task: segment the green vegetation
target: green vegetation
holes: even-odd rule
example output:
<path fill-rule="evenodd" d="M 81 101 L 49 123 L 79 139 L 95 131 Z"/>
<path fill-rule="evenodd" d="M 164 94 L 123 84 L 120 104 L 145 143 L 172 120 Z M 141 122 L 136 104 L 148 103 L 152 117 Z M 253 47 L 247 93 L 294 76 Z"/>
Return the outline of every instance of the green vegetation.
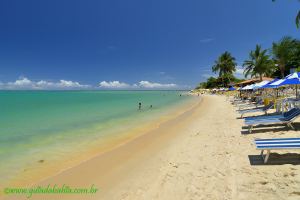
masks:
<path fill-rule="evenodd" d="M 273 78 L 284 77 L 289 74 L 291 68 L 297 68 L 297 71 L 300 71 L 300 40 L 287 36 L 286 36 L 277 42 L 273 43 L 271 48 L 267 49 L 262 49 L 261 45 L 256 45 L 255 50 L 250 51 L 248 59 L 243 62 L 244 73 L 245 77 L 258 78 L 262 79 L 263 76 L 265 76 Z M 195 89 L 204 88 L 211 88 L 228 87 L 234 83 L 242 81 L 234 76 L 236 69 L 237 63 L 236 65 L 235 59 L 230 53 L 226 51 L 218 57 L 215 63 L 212 67 L 212 72 L 218 74 L 218 77 L 209 77 L 206 82 L 200 83 Z"/>
<path fill-rule="evenodd" d="M 299 66 L 299 62 L 295 60 L 299 60 L 298 53 L 300 51 L 299 46 L 299 40 L 294 39 L 290 37 L 283 37 L 279 42 L 275 43 L 273 43 L 271 51 L 272 51 L 273 57 L 277 64 L 279 68 L 281 75 L 282 79 L 284 77 L 287 72 L 287 68 L 289 72 L 289 68 L 293 65 L 297 65 L 297 67 Z"/>
<path fill-rule="evenodd" d="M 217 88 L 224 87 L 224 81 L 223 83 L 224 79 L 221 78 L 209 77 L 211 78 L 208 78 L 206 82 L 203 82 L 198 85 L 195 89 L 206 89 Z M 230 79 L 225 79 L 226 80 L 228 80 L 226 81 L 231 80 L 231 82 L 226 82 L 227 85 L 225 87 L 227 87 L 231 84 L 239 82 L 245 80 L 243 79 L 239 79 L 235 77 L 232 75 Z"/>
<path fill-rule="evenodd" d="M 222 80 L 222 83 L 224 87 L 228 85 L 228 84 L 233 78 L 233 74 L 236 70 L 236 65 L 235 59 L 230 53 L 226 51 L 215 61 L 215 65 L 212 67 L 212 71 L 219 74 L 218 78 Z"/>
<path fill-rule="evenodd" d="M 244 73 L 246 77 L 250 75 L 252 77 L 250 78 L 259 76 L 259 77 L 262 82 L 262 77 L 265 76 L 271 76 L 275 70 L 274 71 L 275 67 L 272 60 L 271 60 L 269 55 L 265 54 L 267 53 L 267 50 L 262 50 L 260 45 L 256 45 L 256 49 L 255 50 L 250 52 L 249 56 L 249 60 L 245 60 L 243 65 L 244 67 Z"/>

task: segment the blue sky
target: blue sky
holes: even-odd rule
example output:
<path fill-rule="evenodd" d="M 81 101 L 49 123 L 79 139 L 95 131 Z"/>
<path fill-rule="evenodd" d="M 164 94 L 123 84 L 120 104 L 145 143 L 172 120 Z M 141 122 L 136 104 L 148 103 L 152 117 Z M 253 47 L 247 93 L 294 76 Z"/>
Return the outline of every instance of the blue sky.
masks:
<path fill-rule="evenodd" d="M 269 48 L 273 41 L 277 41 L 282 37 L 287 35 L 299 38 L 300 31 L 295 28 L 295 16 L 300 8 L 300 4 L 297 0 L 292 1 L 278 0 L 275 4 L 270 0 L 212 0 L 208 1 L 194 0 L 153 0 L 149 1 L 133 0 L 53 0 L 49 1 L 31 0 L 0 1 L 0 86 L 5 87 L 54 87 L 98 87 L 100 82 L 103 87 L 116 88 L 185 88 L 189 86 L 193 87 L 211 75 L 211 67 L 219 55 L 225 51 L 230 51 L 240 65 L 248 56 L 249 51 L 255 48 L 255 44 L 260 44 L 265 48 Z"/>

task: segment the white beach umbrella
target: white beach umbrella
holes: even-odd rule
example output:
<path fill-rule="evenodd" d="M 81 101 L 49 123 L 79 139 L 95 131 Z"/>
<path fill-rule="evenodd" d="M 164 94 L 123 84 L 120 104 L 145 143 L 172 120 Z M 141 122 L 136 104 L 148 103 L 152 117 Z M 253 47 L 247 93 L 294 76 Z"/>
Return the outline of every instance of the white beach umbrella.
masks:
<path fill-rule="evenodd" d="M 252 85 L 248 85 L 242 88 L 241 90 L 252 90 L 254 86 L 254 84 L 250 84 Z"/>
<path fill-rule="evenodd" d="M 280 79 L 270 84 L 272 86 L 279 86 L 283 81 L 284 83 L 285 79 Z"/>

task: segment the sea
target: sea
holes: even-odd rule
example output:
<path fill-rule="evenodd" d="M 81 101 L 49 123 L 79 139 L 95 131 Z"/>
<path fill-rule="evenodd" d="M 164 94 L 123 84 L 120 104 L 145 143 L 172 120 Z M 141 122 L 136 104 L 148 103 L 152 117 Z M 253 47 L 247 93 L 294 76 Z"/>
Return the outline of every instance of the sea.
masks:
<path fill-rule="evenodd" d="M 48 170 L 49 174 L 54 173 L 60 168 L 70 166 L 80 159 L 87 158 L 87 152 L 94 152 L 98 153 L 106 150 L 126 139 L 133 137 L 131 133 L 140 134 L 138 130 L 146 130 L 137 127 L 151 127 L 151 124 L 158 123 L 162 120 L 170 118 L 174 115 L 174 111 L 191 103 L 195 97 L 189 96 L 187 92 L 183 91 L 0 91 L 0 186 L 4 186 L 15 181 L 22 181 L 35 177 L 39 177 L 36 174 L 44 172 Z M 139 110 L 139 103 L 141 103 L 141 107 Z M 67 163 L 67 165 L 62 165 L 62 163 Z M 108 145 L 109 141 L 113 141 Z"/>

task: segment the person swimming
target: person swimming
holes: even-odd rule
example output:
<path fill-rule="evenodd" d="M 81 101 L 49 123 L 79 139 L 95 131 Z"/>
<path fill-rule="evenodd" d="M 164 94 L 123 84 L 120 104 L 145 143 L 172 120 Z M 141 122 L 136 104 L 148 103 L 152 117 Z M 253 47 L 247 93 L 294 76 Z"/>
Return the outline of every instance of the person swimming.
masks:
<path fill-rule="evenodd" d="M 138 107 L 139 110 L 141 110 L 142 106 L 142 104 L 143 103 L 139 102 Z"/>

